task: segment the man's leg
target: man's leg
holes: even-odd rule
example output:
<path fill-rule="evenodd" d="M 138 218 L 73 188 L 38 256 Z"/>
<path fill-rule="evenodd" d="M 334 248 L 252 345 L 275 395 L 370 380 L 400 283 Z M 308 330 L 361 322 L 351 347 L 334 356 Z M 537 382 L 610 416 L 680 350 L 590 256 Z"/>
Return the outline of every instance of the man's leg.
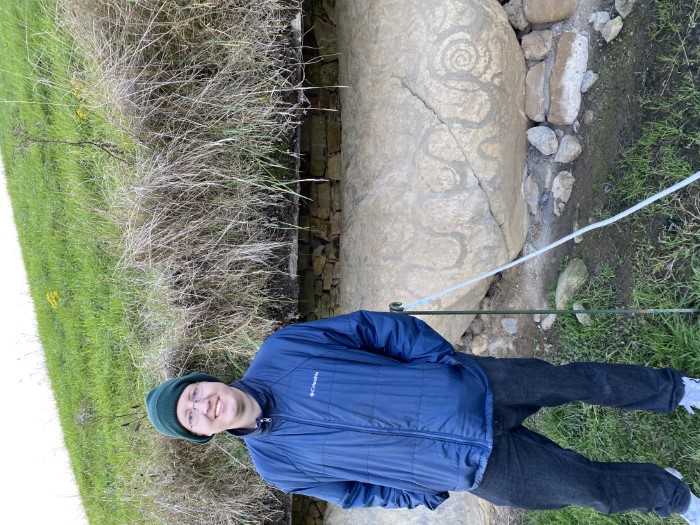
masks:
<path fill-rule="evenodd" d="M 494 437 L 494 447 L 481 483 L 471 493 L 497 505 L 505 505 L 534 510 L 556 509 L 571 505 L 594 508 L 603 513 L 609 514 L 635 510 L 645 512 L 655 512 L 662 516 L 687 511 L 690 501 L 690 491 L 686 484 L 662 468 L 649 463 L 604 463 L 591 461 L 575 451 L 565 449 L 543 436 L 520 426 Z"/>
<path fill-rule="evenodd" d="M 634 365 L 599 363 L 573 363 L 557 366 L 539 359 L 503 359 L 469 356 L 483 369 L 492 386 L 496 416 L 503 428 L 517 427 L 528 416 L 534 413 L 542 406 L 556 406 L 575 401 L 616 408 L 670 412 L 678 406 L 684 394 L 683 373 L 670 368 L 656 369 Z"/>

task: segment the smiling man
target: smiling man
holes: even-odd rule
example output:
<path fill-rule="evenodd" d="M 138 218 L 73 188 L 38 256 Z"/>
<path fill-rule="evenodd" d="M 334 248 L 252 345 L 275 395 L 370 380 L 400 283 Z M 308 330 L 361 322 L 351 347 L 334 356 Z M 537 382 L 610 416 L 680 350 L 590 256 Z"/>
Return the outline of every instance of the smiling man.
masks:
<path fill-rule="evenodd" d="M 557 367 L 541 360 L 480 358 L 456 353 L 451 345 L 425 323 L 405 314 L 361 312 L 286 327 L 267 338 L 242 380 L 226 385 L 213 376 L 197 373 L 166 381 L 149 392 L 146 401 L 149 418 L 162 434 L 203 444 L 222 431 L 245 440 L 259 474 L 283 491 L 311 495 L 346 507 L 373 506 L 413 508 L 419 504 L 434 509 L 454 491 L 468 491 L 496 504 L 531 509 L 555 509 L 570 505 L 589 506 L 607 514 L 636 510 L 664 515 L 679 513 L 690 523 L 700 525 L 700 501 L 676 474 L 650 463 L 596 463 L 522 426 L 524 420 L 544 406 L 555 406 L 574 401 L 618 408 L 670 412 L 682 404 L 689 411 L 700 406 L 700 383 L 671 368 L 657 370 L 639 366 L 598 363 L 573 363 Z"/>

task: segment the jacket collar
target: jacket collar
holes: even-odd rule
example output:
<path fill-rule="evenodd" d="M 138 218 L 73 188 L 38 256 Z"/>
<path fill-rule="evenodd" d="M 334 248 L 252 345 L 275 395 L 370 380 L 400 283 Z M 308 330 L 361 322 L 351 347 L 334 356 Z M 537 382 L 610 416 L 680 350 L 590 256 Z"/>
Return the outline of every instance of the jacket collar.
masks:
<path fill-rule="evenodd" d="M 257 427 L 254 429 L 229 429 L 225 432 L 235 437 L 244 438 L 265 435 L 269 430 L 269 425 L 266 418 L 274 406 L 274 399 L 268 387 L 264 384 L 258 381 L 253 380 L 241 379 L 228 385 L 239 389 L 249 395 L 257 402 L 261 409 L 261 416 L 256 421 Z"/>

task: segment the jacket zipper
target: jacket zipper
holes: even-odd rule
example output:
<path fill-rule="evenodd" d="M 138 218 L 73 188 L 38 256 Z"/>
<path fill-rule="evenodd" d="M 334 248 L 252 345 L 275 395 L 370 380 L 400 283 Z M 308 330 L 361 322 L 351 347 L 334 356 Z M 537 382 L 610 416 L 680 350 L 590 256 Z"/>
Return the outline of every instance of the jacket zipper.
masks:
<path fill-rule="evenodd" d="M 386 429 L 339 423 L 326 422 L 283 413 L 273 413 L 267 418 L 263 418 L 260 420 L 269 423 L 276 417 L 299 423 L 309 424 L 309 425 L 371 433 L 380 434 L 398 435 L 410 437 L 414 437 L 429 438 L 442 441 L 476 446 L 486 450 L 492 449 L 481 440 L 452 436 L 437 432 L 419 431 L 411 431 L 396 429 Z"/>

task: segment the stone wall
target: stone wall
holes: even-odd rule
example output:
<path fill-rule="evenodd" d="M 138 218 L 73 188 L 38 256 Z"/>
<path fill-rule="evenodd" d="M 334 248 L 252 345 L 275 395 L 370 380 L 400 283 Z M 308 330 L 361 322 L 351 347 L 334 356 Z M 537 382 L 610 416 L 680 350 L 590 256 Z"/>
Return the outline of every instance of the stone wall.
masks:
<path fill-rule="evenodd" d="M 299 262 L 300 290 L 300 320 L 305 321 L 332 316 L 338 313 L 341 301 L 339 284 L 340 280 L 340 237 L 342 216 L 340 187 L 341 171 L 341 134 L 340 103 L 338 89 L 338 61 L 335 22 L 335 0 L 306 0 L 304 4 L 304 35 L 305 84 L 309 107 L 301 128 L 301 152 L 303 157 L 301 193 L 305 197 L 300 204 Z"/>

